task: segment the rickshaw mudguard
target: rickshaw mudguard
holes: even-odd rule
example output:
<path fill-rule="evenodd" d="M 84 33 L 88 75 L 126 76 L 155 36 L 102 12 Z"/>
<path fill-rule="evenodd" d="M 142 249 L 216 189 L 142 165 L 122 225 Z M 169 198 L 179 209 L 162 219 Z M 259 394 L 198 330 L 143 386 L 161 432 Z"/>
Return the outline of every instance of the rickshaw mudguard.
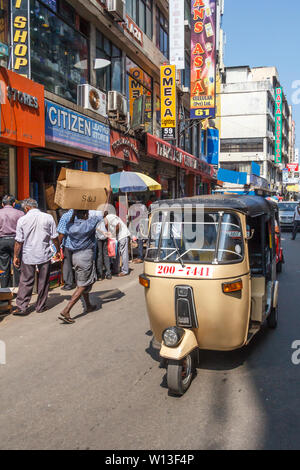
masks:
<path fill-rule="evenodd" d="M 185 329 L 185 332 L 181 341 L 177 347 L 167 347 L 162 341 L 162 344 L 160 352 L 160 356 L 165 359 L 180 360 L 187 356 L 187 355 L 198 347 L 196 336 L 192 330 Z"/>

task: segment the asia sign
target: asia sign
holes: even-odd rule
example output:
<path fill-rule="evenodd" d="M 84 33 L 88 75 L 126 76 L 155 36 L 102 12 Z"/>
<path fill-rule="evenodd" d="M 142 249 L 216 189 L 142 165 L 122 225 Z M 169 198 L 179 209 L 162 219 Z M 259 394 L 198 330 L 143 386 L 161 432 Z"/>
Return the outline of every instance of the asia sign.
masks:
<path fill-rule="evenodd" d="M 275 163 L 281 163 L 282 159 L 282 115 L 283 95 L 283 91 L 281 87 L 279 87 L 275 89 Z"/>
<path fill-rule="evenodd" d="M 209 117 L 214 118 L 216 114 L 216 0 L 191 0 L 191 88 L 190 119 L 204 119 Z"/>
<path fill-rule="evenodd" d="M 31 78 L 30 51 L 30 0 L 11 0 L 11 35 L 12 57 L 12 70 L 27 78 Z"/>
<path fill-rule="evenodd" d="M 167 65 L 165 66 L 161 66 L 161 125 L 163 133 L 163 140 L 176 140 L 176 67 L 173 65 Z"/>

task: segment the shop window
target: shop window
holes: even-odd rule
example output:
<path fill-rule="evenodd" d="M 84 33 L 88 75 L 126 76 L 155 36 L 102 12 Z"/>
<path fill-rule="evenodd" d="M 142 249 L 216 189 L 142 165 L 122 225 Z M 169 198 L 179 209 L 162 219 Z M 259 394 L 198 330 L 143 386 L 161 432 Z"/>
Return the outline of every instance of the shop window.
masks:
<path fill-rule="evenodd" d="M 0 0 L 0 42 L 6 44 L 8 44 L 8 2 L 4 0 Z"/>
<path fill-rule="evenodd" d="M 131 119 L 133 116 L 133 103 L 139 96 L 144 95 L 146 96 L 145 111 L 145 131 L 151 133 L 152 133 L 153 111 L 152 113 L 153 94 L 152 81 L 151 77 L 132 61 L 128 58 L 126 58 L 126 81 L 127 97 L 129 104 L 129 108 Z"/>
<path fill-rule="evenodd" d="M 126 0 L 126 12 L 147 36 L 151 39 L 153 34 L 152 27 L 152 0 Z"/>
<path fill-rule="evenodd" d="M 106 38 L 101 32 L 97 31 L 96 36 L 96 57 L 105 59 L 109 60 L 111 64 L 103 69 L 96 69 L 96 79 L 97 87 L 106 91 L 112 90 L 122 92 L 123 90 L 122 84 L 123 80 L 122 54 L 121 50 L 114 46 L 109 39 Z"/>
<path fill-rule="evenodd" d="M 156 7 L 156 45 L 157 47 L 162 53 L 165 57 L 169 58 L 169 25 L 167 20 L 158 7 L 157 9 Z"/>
<path fill-rule="evenodd" d="M 80 27 L 84 28 L 86 24 L 78 15 L 76 20 L 78 28 L 71 26 L 51 10 L 36 0 L 31 0 L 31 47 L 32 79 L 39 83 L 43 84 L 47 90 L 56 94 L 75 103 L 77 102 L 77 85 L 89 82 L 89 43 L 87 38 L 79 32 Z M 73 22 L 71 12 L 68 20 Z"/>

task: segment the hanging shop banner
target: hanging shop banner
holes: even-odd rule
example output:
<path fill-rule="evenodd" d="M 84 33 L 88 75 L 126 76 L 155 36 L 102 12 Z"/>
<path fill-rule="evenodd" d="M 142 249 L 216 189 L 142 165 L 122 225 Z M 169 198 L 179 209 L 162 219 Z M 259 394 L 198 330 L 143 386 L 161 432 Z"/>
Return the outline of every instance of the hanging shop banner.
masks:
<path fill-rule="evenodd" d="M 190 115 L 191 119 L 215 118 L 216 112 L 216 0 L 192 0 L 191 5 L 191 96 Z"/>
<path fill-rule="evenodd" d="M 11 0 L 11 36 L 12 58 L 12 70 L 27 78 L 31 78 L 30 49 L 30 0 Z"/>
<path fill-rule="evenodd" d="M 279 87 L 275 89 L 275 163 L 281 163 L 282 159 L 282 113 L 283 95 L 283 91 L 281 87 Z"/>
<path fill-rule="evenodd" d="M 162 135 L 164 140 L 176 140 L 176 67 L 173 65 L 167 65 L 165 66 L 161 66 L 161 119 Z"/>
<path fill-rule="evenodd" d="M 207 162 L 210 164 L 214 165 L 218 165 L 219 163 L 219 129 L 209 128 L 207 130 Z"/>
<path fill-rule="evenodd" d="M 110 131 L 109 126 L 69 109 L 46 100 L 45 101 L 45 133 L 46 141 L 53 142 L 100 155 L 110 156 Z"/>
<path fill-rule="evenodd" d="M 131 163 L 139 163 L 139 143 L 136 139 L 129 137 L 114 130 L 110 130 L 111 157 L 112 157 L 127 161 Z"/>
<path fill-rule="evenodd" d="M 184 18 L 184 2 L 181 0 L 169 0 L 169 21 L 170 35 L 169 39 L 170 43 L 170 64 L 175 65 L 178 70 L 185 69 L 185 43 Z"/>

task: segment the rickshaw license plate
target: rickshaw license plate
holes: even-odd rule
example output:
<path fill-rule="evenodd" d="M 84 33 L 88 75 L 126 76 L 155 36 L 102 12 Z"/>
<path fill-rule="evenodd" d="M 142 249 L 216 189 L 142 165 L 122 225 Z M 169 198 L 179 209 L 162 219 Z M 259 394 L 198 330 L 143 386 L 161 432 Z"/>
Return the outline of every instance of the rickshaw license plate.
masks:
<path fill-rule="evenodd" d="M 164 277 L 167 276 L 171 277 L 173 276 L 193 278 L 212 278 L 213 272 L 213 268 L 210 266 L 201 266 L 185 265 L 184 267 L 179 264 L 158 264 L 156 267 L 155 275 Z"/>

